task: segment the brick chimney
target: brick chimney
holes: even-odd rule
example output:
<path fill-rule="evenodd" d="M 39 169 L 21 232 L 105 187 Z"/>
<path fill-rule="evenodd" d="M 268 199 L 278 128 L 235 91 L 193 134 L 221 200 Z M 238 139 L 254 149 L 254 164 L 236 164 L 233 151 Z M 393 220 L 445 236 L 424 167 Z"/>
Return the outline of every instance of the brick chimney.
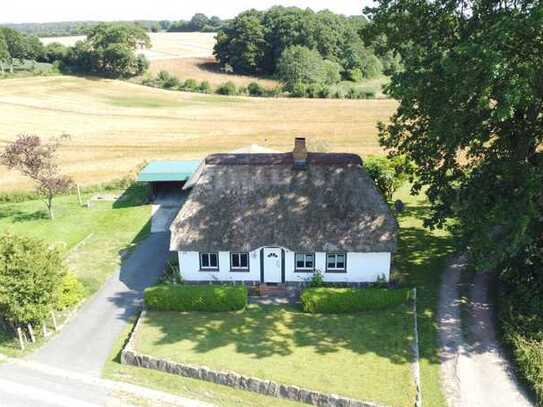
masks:
<path fill-rule="evenodd" d="M 308 155 L 306 147 L 306 142 L 305 138 L 301 137 L 295 138 L 295 143 L 293 153 L 292 152 L 295 168 L 304 169 L 306 165 L 307 154 Z"/>

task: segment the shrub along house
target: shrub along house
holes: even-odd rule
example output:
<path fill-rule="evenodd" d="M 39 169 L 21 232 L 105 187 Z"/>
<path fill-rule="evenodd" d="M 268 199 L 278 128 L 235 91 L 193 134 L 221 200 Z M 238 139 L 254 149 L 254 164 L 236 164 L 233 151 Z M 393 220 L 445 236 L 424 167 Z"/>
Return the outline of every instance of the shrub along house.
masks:
<path fill-rule="evenodd" d="M 307 153 L 304 139 L 297 138 L 293 153 L 245 154 L 214 154 L 207 157 L 184 205 L 171 225 L 171 250 L 178 252 L 180 271 L 185 281 L 240 281 L 250 283 L 286 283 L 307 281 L 316 270 L 322 272 L 326 282 L 362 283 L 389 279 L 392 255 L 396 246 L 397 224 L 387 205 L 364 169 L 360 157 L 352 154 L 322 153 Z"/>

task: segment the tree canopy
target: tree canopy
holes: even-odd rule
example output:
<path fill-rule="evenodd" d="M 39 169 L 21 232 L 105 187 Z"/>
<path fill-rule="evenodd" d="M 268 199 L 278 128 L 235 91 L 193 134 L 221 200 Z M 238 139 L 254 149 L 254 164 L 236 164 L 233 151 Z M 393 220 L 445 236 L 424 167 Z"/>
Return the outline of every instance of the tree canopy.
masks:
<path fill-rule="evenodd" d="M 36 36 L 20 33 L 12 29 L 4 27 L 0 27 L 0 63 L 3 69 L 3 64 L 7 62 L 13 70 L 13 65 L 16 60 L 20 61 L 27 60 L 39 60 L 43 59 L 44 53 L 44 47 L 40 41 Z"/>
<path fill-rule="evenodd" d="M 344 76 L 350 78 L 353 70 L 357 70 L 362 77 L 371 77 L 381 73 L 381 69 L 368 69 L 368 56 L 376 58 L 371 47 L 364 44 L 361 33 L 368 21 L 362 17 L 345 17 L 326 10 L 316 13 L 309 9 L 277 6 L 263 12 L 252 9 L 241 13 L 235 18 L 224 25 L 218 32 L 214 53 L 220 64 L 231 66 L 236 72 L 254 74 L 275 74 L 280 59 L 286 49 L 293 46 L 300 46 L 317 51 L 323 59 L 329 60 L 340 64 Z"/>
<path fill-rule="evenodd" d="M 142 48 L 149 48 L 151 44 L 150 39 L 144 27 L 135 24 L 123 23 L 99 23 L 88 30 L 86 40 L 77 42 L 68 52 L 65 62 L 70 68 L 80 72 L 90 73 L 113 77 L 129 77 L 143 73 L 148 65 L 145 59 L 136 55 L 136 50 Z"/>
<path fill-rule="evenodd" d="M 319 84 L 321 85 L 337 83 L 340 79 L 340 71 L 341 67 L 336 63 L 331 61 L 327 61 L 322 58 L 318 51 L 309 49 L 302 46 L 291 46 L 284 51 L 278 63 L 277 73 L 279 78 L 285 83 L 285 89 L 292 93 L 297 87 L 306 85 Z"/>
<path fill-rule="evenodd" d="M 375 36 L 386 35 L 385 48 L 401 57 L 404 68 L 393 75 L 388 91 L 391 96 L 399 100 L 400 106 L 388 125 L 380 124 L 380 141 L 393 154 L 404 154 L 415 163 L 415 192 L 425 188 L 432 207 L 431 226 L 444 226 L 449 216 L 458 219 L 457 230 L 480 267 L 506 261 L 528 250 L 543 264 L 543 40 L 543 4 L 536 0 L 506 1 L 467 0 L 378 0 L 376 7 L 367 10 L 374 23 L 371 28 Z"/>

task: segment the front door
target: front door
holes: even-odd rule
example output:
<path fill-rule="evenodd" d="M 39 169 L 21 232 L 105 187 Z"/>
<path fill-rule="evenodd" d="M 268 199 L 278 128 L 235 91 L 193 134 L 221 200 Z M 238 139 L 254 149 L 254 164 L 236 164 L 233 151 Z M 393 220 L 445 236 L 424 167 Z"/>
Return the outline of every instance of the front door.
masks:
<path fill-rule="evenodd" d="M 263 251 L 263 282 L 270 283 L 282 283 L 282 252 L 281 248 L 264 248 Z"/>

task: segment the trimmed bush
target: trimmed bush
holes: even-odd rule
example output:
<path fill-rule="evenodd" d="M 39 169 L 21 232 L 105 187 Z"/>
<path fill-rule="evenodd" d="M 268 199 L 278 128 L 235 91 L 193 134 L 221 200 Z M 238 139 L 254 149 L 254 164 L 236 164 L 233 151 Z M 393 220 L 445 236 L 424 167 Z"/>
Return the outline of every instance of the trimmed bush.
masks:
<path fill-rule="evenodd" d="M 348 313 L 381 309 L 396 306 L 407 302 L 410 297 L 410 291 L 406 289 L 368 288 L 306 288 L 301 295 L 301 300 L 304 312 L 313 313 Z"/>
<path fill-rule="evenodd" d="M 182 285 L 178 286 L 172 285 L 158 285 L 146 289 L 144 294 L 145 306 L 152 310 L 167 311 L 205 311 L 212 312 L 242 310 L 247 304 L 248 289 L 244 286 L 212 286 Z"/>

